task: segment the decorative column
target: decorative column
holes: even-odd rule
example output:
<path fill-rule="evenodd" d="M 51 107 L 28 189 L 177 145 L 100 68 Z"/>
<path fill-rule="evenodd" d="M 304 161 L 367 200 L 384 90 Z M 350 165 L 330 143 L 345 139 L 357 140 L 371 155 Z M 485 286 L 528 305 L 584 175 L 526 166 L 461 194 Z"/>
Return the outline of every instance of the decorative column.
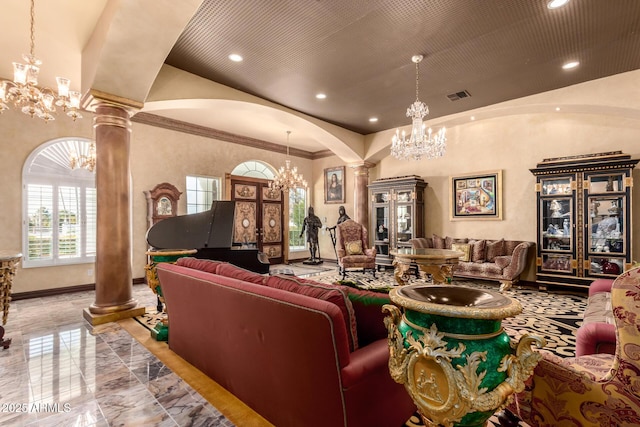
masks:
<path fill-rule="evenodd" d="M 360 164 L 348 165 L 354 169 L 354 221 L 355 221 L 368 227 L 369 222 L 368 193 L 369 168 L 373 167 L 374 163 L 365 162 Z"/>
<path fill-rule="evenodd" d="M 89 308 L 84 310 L 84 318 L 95 325 L 144 314 L 145 307 L 136 308 L 137 302 L 132 296 L 132 252 L 131 231 L 130 164 L 129 159 L 131 126 L 129 111 L 122 106 L 108 102 L 98 101 L 95 105 L 95 114 L 94 123 L 96 146 L 97 233 L 96 238 L 96 282 L 95 301 Z"/>

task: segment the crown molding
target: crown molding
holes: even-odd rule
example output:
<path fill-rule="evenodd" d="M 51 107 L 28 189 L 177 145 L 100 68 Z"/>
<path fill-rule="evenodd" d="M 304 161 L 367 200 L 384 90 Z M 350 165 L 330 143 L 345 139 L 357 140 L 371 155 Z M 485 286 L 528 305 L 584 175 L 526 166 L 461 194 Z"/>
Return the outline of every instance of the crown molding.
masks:
<path fill-rule="evenodd" d="M 139 112 L 131 118 L 132 122 L 158 127 L 175 131 L 228 142 L 245 146 L 249 146 L 273 152 L 287 154 L 287 149 L 285 146 L 253 138 L 243 136 L 211 128 L 143 112 Z M 312 152 L 289 147 L 289 155 L 313 160 L 318 157 L 318 153 L 310 153 Z M 319 157 L 327 157 L 323 155 Z M 327 151 L 332 154 L 328 149 Z"/>

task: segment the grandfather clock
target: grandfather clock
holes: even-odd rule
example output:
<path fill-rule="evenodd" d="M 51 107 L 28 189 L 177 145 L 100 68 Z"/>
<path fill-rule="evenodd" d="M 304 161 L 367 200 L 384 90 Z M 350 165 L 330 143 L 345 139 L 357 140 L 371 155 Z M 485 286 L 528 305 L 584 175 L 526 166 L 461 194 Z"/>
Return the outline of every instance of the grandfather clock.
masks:
<path fill-rule="evenodd" d="M 144 191 L 147 201 L 147 218 L 148 228 L 149 228 L 161 220 L 167 218 L 177 216 L 177 204 L 181 194 L 182 194 L 174 185 L 165 182 L 157 185 L 150 191 Z"/>

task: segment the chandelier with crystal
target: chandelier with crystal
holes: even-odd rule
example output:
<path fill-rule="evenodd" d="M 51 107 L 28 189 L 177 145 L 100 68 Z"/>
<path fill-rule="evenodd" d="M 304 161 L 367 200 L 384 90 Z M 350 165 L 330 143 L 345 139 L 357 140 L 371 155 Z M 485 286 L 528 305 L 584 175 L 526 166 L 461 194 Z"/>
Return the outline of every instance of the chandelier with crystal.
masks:
<path fill-rule="evenodd" d="M 400 133 L 398 129 L 392 139 L 391 154 L 394 157 L 401 160 L 419 160 L 423 158 L 431 159 L 444 156 L 446 146 L 446 129 L 443 127 L 435 133 L 431 128 L 426 129 L 423 119 L 429 112 L 428 106 L 419 100 L 419 63 L 423 60 L 423 55 L 414 55 L 411 61 L 415 63 L 416 73 L 416 101 L 407 109 L 406 116 L 412 118 L 412 128 L 410 137 L 408 139 L 404 130 Z"/>
<path fill-rule="evenodd" d="M 273 180 L 269 182 L 269 192 L 272 194 L 282 191 L 287 192 L 292 189 L 299 188 L 307 188 L 307 183 L 303 176 L 297 172 L 297 167 L 291 168 L 291 162 L 289 158 L 289 137 L 292 131 L 287 131 L 287 157 L 285 161 L 285 166 L 281 166 L 277 172 Z"/>
<path fill-rule="evenodd" d="M 95 170 L 96 162 L 96 149 L 95 144 L 93 141 L 89 146 L 88 153 L 84 153 L 78 154 L 75 150 L 71 150 L 69 154 L 69 165 L 72 170 L 78 168 L 82 168 L 92 172 Z"/>
<path fill-rule="evenodd" d="M 30 19 L 30 54 L 22 54 L 26 64 L 13 62 L 14 76 L 13 81 L 4 80 L 0 82 L 0 113 L 9 108 L 7 104 L 12 103 L 18 109 L 29 116 L 41 118 L 47 122 L 55 119 L 56 105 L 62 108 L 66 115 L 75 120 L 82 117 L 79 111 L 81 96 L 80 92 L 69 90 L 70 80 L 62 77 L 56 77 L 58 88 L 57 95 L 51 88 L 38 88 L 38 77 L 41 61 L 34 56 L 35 48 L 35 11 L 34 0 L 31 0 Z"/>

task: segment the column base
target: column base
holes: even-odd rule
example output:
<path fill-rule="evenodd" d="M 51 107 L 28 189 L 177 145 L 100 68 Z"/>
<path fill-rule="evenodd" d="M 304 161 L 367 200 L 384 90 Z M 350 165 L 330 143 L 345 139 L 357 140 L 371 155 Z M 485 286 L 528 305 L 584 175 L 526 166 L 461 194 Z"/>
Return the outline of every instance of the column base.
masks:
<path fill-rule="evenodd" d="M 83 315 L 84 319 L 88 321 L 91 325 L 95 326 L 124 319 L 127 318 L 131 318 L 145 314 L 146 310 L 145 307 L 138 307 L 130 309 L 103 314 L 94 314 L 86 307 L 83 311 Z"/>

